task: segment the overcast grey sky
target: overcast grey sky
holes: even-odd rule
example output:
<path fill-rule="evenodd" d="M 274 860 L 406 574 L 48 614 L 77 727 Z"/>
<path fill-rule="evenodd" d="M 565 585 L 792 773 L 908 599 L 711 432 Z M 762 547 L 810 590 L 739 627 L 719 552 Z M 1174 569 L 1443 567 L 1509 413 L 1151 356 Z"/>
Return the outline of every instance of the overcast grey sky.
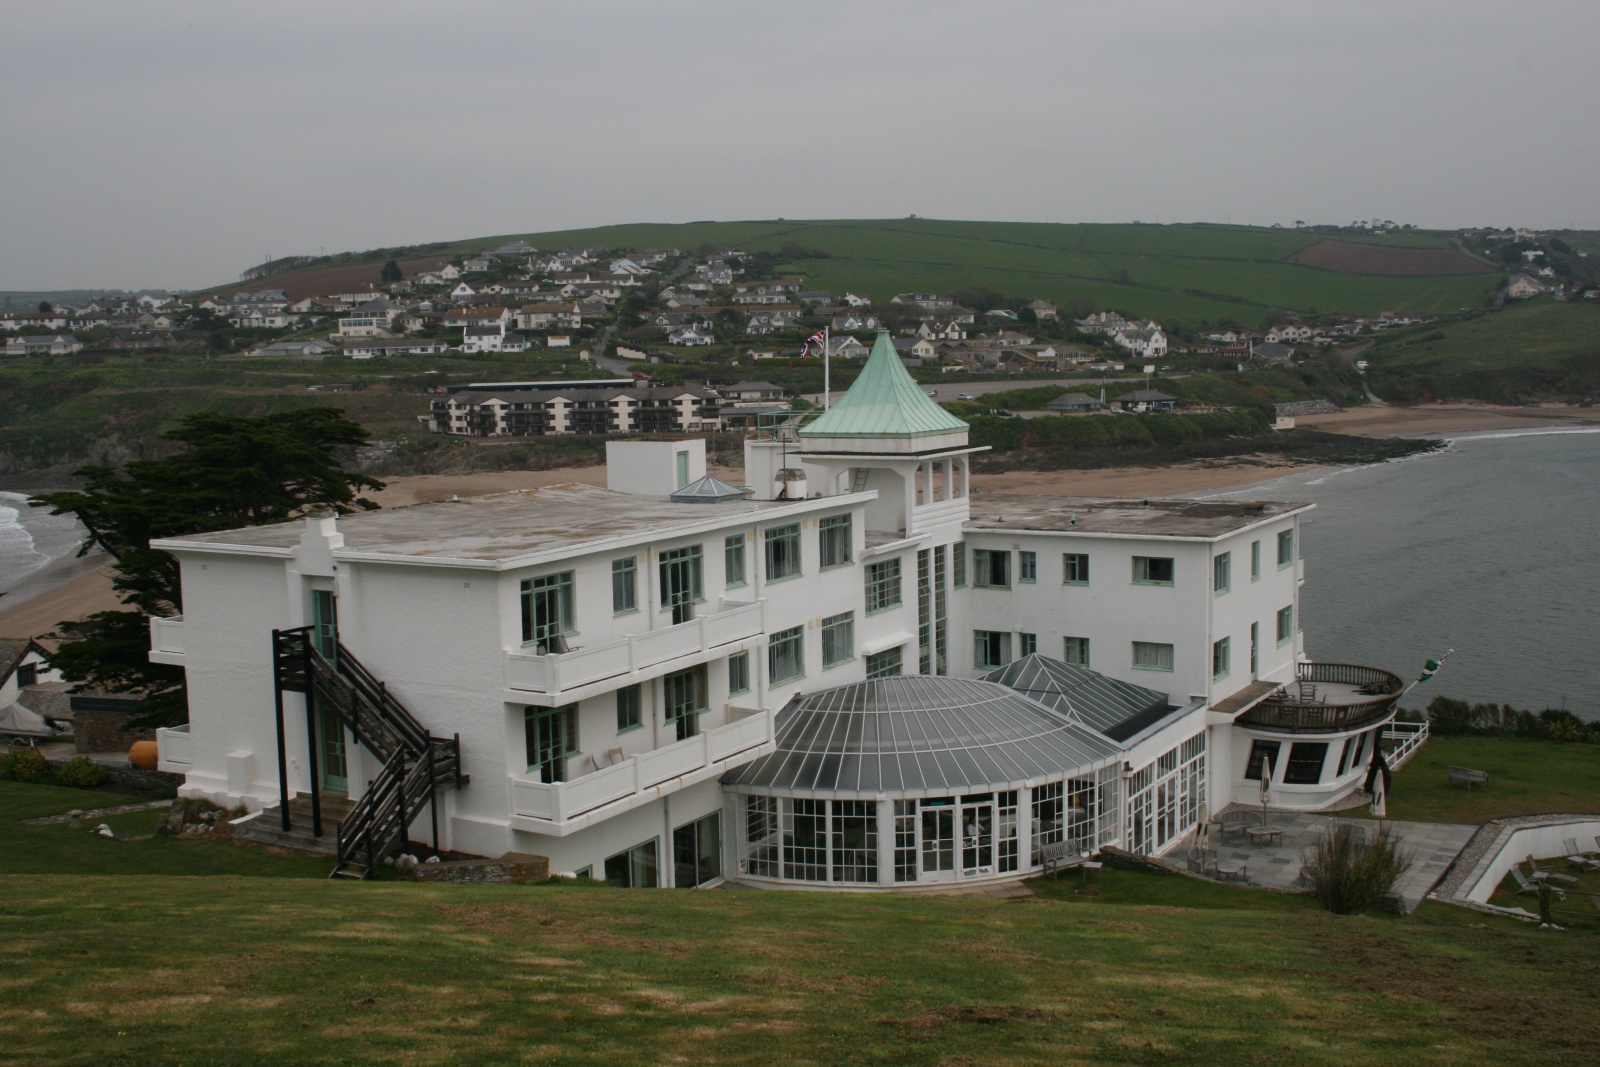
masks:
<path fill-rule="evenodd" d="M 502 2 L 28 3 L 0 2 L 0 289 L 201 285 L 223 282 L 269 253 L 274 256 L 634 221 L 905 216 L 1064 221 L 1340 222 L 1377 216 L 1434 227 L 1483 224 L 1599 228 L 1600 3 L 1452 0 L 961 3 Z"/>

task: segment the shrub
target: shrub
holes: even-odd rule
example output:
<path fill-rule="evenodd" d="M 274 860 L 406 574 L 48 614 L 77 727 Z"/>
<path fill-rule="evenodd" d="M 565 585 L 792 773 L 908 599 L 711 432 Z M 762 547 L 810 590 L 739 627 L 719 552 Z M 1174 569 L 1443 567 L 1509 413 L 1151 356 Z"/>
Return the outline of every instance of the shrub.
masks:
<path fill-rule="evenodd" d="M 1304 873 L 1313 894 L 1327 911 L 1343 915 L 1358 914 L 1378 903 L 1413 864 L 1414 859 L 1409 850 L 1402 850 L 1397 839 L 1386 824 L 1380 824 L 1369 842 L 1365 833 L 1349 824 L 1335 824 L 1320 841 L 1307 850 L 1303 860 Z"/>
<path fill-rule="evenodd" d="M 37 783 L 43 781 L 49 774 L 49 763 L 40 753 L 31 749 L 22 749 L 0 756 L 0 777 L 23 783 Z"/>
<path fill-rule="evenodd" d="M 101 785 L 106 781 L 108 774 L 105 768 L 95 763 L 86 756 L 76 756 L 60 766 L 55 774 L 60 785 L 82 788 L 93 788 Z"/>

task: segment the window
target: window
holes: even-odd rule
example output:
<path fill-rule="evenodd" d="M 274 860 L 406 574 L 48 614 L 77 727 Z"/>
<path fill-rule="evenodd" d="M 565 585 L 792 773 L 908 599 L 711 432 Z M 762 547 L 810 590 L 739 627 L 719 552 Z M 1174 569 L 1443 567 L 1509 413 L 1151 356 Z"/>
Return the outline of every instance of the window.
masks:
<path fill-rule="evenodd" d="M 870 679 L 902 675 L 903 671 L 903 646 L 898 646 L 866 657 L 866 677 Z"/>
<path fill-rule="evenodd" d="M 1293 604 L 1279 610 L 1276 614 L 1276 636 L 1277 644 L 1281 645 L 1291 640 L 1293 633 Z"/>
<path fill-rule="evenodd" d="M 1337 767 L 1336 776 L 1342 776 L 1346 771 L 1347 767 L 1354 769 L 1353 765 L 1350 762 L 1350 758 L 1355 741 L 1354 737 L 1346 739 L 1343 745 Z"/>
<path fill-rule="evenodd" d="M 637 567 L 635 558 L 613 560 L 612 572 L 613 614 L 622 614 L 637 611 Z"/>
<path fill-rule="evenodd" d="M 750 652 L 741 652 L 729 657 L 728 662 L 728 686 L 729 694 L 733 695 L 747 692 L 751 689 L 750 668 Z"/>
<path fill-rule="evenodd" d="M 1135 641 L 1133 645 L 1133 657 L 1132 666 L 1137 669 L 1172 671 L 1174 667 L 1174 645 L 1168 644 Z"/>
<path fill-rule="evenodd" d="M 1018 551 L 1018 581 L 1024 583 L 1035 583 L 1037 579 L 1037 554 L 1033 551 Z"/>
<path fill-rule="evenodd" d="M 1258 540 L 1251 543 L 1251 549 L 1250 577 L 1252 582 L 1259 580 L 1261 567 L 1261 542 Z"/>
<path fill-rule="evenodd" d="M 1231 577 L 1231 553 L 1225 552 L 1213 557 L 1213 587 L 1215 595 L 1229 592 Z"/>
<path fill-rule="evenodd" d="M 693 605 L 704 599 L 703 584 L 702 549 L 699 544 L 661 552 L 659 557 L 661 606 L 663 610 L 671 612 L 674 624 L 690 621 L 694 613 Z"/>
<path fill-rule="evenodd" d="M 819 524 L 819 537 L 820 567 L 827 568 L 845 565 L 852 561 L 852 533 L 851 516 L 847 515 L 824 517 Z"/>
<path fill-rule="evenodd" d="M 797 799 L 783 801 L 784 815 L 783 838 L 785 842 L 784 878 L 797 881 L 827 881 L 828 874 L 826 841 L 827 837 L 827 800 Z"/>
<path fill-rule="evenodd" d="M 823 619 L 821 631 L 824 669 L 854 658 L 853 627 L 853 612 L 844 612 Z"/>
<path fill-rule="evenodd" d="M 1229 673 L 1230 665 L 1230 637 L 1224 637 L 1213 643 L 1212 672 L 1214 678 L 1221 679 Z"/>
<path fill-rule="evenodd" d="M 871 883 L 877 881 L 877 854 L 876 801 L 836 800 L 832 802 L 832 822 L 831 857 L 833 882 Z"/>
<path fill-rule="evenodd" d="M 1261 781 L 1265 767 L 1270 781 L 1272 769 L 1277 766 L 1280 743 L 1275 741 L 1254 740 L 1244 776 L 1246 780 Z"/>
<path fill-rule="evenodd" d="M 779 876 L 780 835 L 777 797 L 768 796 L 745 796 L 746 871 L 753 876 L 775 877 Z"/>
<path fill-rule="evenodd" d="M 569 571 L 521 581 L 521 613 L 522 639 L 524 643 L 534 643 L 554 652 L 565 645 L 558 638 L 575 632 L 574 587 L 573 572 Z"/>
<path fill-rule="evenodd" d="M 959 588 L 966 586 L 966 574 L 967 554 L 965 542 L 956 542 L 952 547 L 952 583 L 954 587 Z"/>
<path fill-rule="evenodd" d="M 742 533 L 726 536 L 725 541 L 725 583 L 729 588 L 747 585 L 745 547 L 745 537 Z"/>
<path fill-rule="evenodd" d="M 676 726 L 677 740 L 684 740 L 698 734 L 698 716 L 707 710 L 707 672 L 705 664 L 665 675 L 663 679 L 663 692 L 666 721 Z"/>
<path fill-rule="evenodd" d="M 605 880 L 613 885 L 624 888 L 653 888 L 658 886 L 657 869 L 657 839 L 652 839 L 604 860 Z"/>
<path fill-rule="evenodd" d="M 766 575 L 767 581 L 775 581 L 801 574 L 801 545 L 799 524 L 788 524 L 767 529 L 764 533 Z"/>
<path fill-rule="evenodd" d="M 917 800 L 894 800 L 894 877 L 896 882 L 915 882 L 918 878 L 916 840 Z"/>
<path fill-rule="evenodd" d="M 1037 649 L 1038 639 L 1036 634 L 1023 632 L 1018 634 L 1019 640 L 1019 656 L 1024 657 L 1037 653 Z"/>
<path fill-rule="evenodd" d="M 1133 582 L 1137 584 L 1151 584 L 1170 585 L 1174 584 L 1175 567 L 1173 558 L 1149 557 L 1136 556 L 1132 558 L 1133 568 Z"/>
<path fill-rule="evenodd" d="M 1032 864 L 1037 865 L 1042 862 L 1041 851 L 1044 846 L 1061 842 L 1065 837 L 1065 785 L 1062 781 L 1038 785 L 1031 790 L 1032 816 Z"/>
<path fill-rule="evenodd" d="M 679 888 L 690 888 L 703 885 L 720 877 L 721 840 L 720 813 L 713 813 L 673 831 L 674 885 Z"/>
<path fill-rule="evenodd" d="M 1294 529 L 1288 529 L 1280 532 L 1277 536 L 1277 565 L 1281 569 L 1290 565 L 1294 562 Z"/>
<path fill-rule="evenodd" d="M 1003 873 L 1015 872 L 1018 868 L 1018 790 L 1000 792 L 997 796 L 997 816 L 998 870 Z"/>
<path fill-rule="evenodd" d="M 976 668 L 997 668 L 1005 665 L 1011 661 L 1010 652 L 1011 634 L 1007 632 L 976 630 L 974 634 L 974 662 Z"/>
<path fill-rule="evenodd" d="M 578 755 L 577 716 L 577 704 L 570 704 L 555 708 L 538 708 L 530 707 L 525 709 L 525 739 L 527 767 L 530 774 L 539 773 L 541 782 L 552 783 L 567 780 L 567 758 Z"/>
<path fill-rule="evenodd" d="M 1063 553 L 1063 584 L 1085 585 L 1089 584 L 1089 558 L 1087 554 L 1081 553 Z"/>
<path fill-rule="evenodd" d="M 972 552 L 972 564 L 973 570 L 972 581 L 974 588 L 1009 588 L 1011 584 L 1010 579 L 1010 551 L 986 550 L 977 549 Z"/>
<path fill-rule="evenodd" d="M 768 674 L 769 684 L 775 684 L 804 676 L 804 626 L 796 626 L 770 636 L 768 651 L 769 665 Z"/>
<path fill-rule="evenodd" d="M 616 716 L 618 733 L 640 728 L 642 724 L 642 685 L 636 684 L 619 689 L 616 693 Z"/>
<path fill-rule="evenodd" d="M 1090 662 L 1090 639 L 1086 637 L 1064 637 L 1063 662 L 1088 667 Z"/>
<path fill-rule="evenodd" d="M 1322 769 L 1329 745 L 1324 742 L 1296 742 L 1291 747 L 1290 754 L 1283 778 L 1284 784 L 1317 784 L 1320 780 Z"/>
<path fill-rule="evenodd" d="M 901 576 L 901 561 L 897 558 L 866 566 L 866 612 L 870 614 L 898 606 L 902 603 Z"/>
<path fill-rule="evenodd" d="M 26 663 L 17 667 L 15 673 L 16 684 L 19 689 L 24 689 L 37 684 L 37 675 L 38 665 L 34 663 Z"/>

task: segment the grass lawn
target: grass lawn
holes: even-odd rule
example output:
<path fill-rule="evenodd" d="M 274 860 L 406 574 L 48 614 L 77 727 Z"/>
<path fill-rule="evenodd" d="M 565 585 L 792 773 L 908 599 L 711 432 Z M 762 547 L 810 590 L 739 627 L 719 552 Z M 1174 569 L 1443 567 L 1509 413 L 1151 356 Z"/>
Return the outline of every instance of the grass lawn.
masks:
<path fill-rule="evenodd" d="M 179 838 L 159 836 L 143 841 L 124 841 L 98 836 L 91 829 L 103 821 L 116 830 L 138 835 L 152 833 L 163 811 L 138 812 L 90 820 L 83 829 L 73 830 L 68 824 L 26 825 L 22 820 L 72 811 L 142 802 L 146 797 L 129 797 L 98 791 L 0 781 L 0 871 L 5 874 L 76 875 L 235 875 L 325 879 L 332 864 L 325 858 L 281 852 L 210 836 Z"/>
<path fill-rule="evenodd" d="M 625 891 L 603 888 L 435 886 L 256 879 L 75 878 L 19 876 L 0 879 L 7 995 L 0 1017 L 0 1064 L 642 1063 L 937 1064 L 1286 1062 L 1327 1064 L 1590 1063 L 1600 1035 L 1600 941 L 1585 931 L 1556 934 L 1484 917 L 1347 918 L 1248 906 L 1270 896 L 1237 889 L 1239 907 L 1210 907 L 822 893 Z M 1107 896 L 1142 875 L 1107 871 Z"/>
<path fill-rule="evenodd" d="M 1473 824 L 1509 815 L 1557 813 L 1600 813 L 1600 746 L 1531 740 L 1469 737 L 1432 737 L 1394 777 L 1387 815 L 1396 820 Z M 1445 767 L 1452 765 L 1487 771 L 1492 782 L 1487 790 L 1448 784 Z M 1345 814 L 1363 815 L 1365 808 Z"/>

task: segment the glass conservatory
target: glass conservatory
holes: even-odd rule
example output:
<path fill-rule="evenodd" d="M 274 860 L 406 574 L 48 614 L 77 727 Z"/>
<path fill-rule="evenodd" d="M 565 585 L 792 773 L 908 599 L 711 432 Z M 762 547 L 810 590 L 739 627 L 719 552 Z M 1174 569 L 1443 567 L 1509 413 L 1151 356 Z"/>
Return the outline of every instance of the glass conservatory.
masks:
<path fill-rule="evenodd" d="M 1016 878 L 1038 869 L 1042 847 L 1059 841 L 1087 851 L 1119 839 L 1121 746 L 1080 722 L 996 682 L 948 677 L 900 676 L 869 680 L 798 698 L 778 716 L 775 752 L 729 772 L 721 779 L 732 806 L 738 880 L 753 883 L 864 888 L 895 888 Z"/>

